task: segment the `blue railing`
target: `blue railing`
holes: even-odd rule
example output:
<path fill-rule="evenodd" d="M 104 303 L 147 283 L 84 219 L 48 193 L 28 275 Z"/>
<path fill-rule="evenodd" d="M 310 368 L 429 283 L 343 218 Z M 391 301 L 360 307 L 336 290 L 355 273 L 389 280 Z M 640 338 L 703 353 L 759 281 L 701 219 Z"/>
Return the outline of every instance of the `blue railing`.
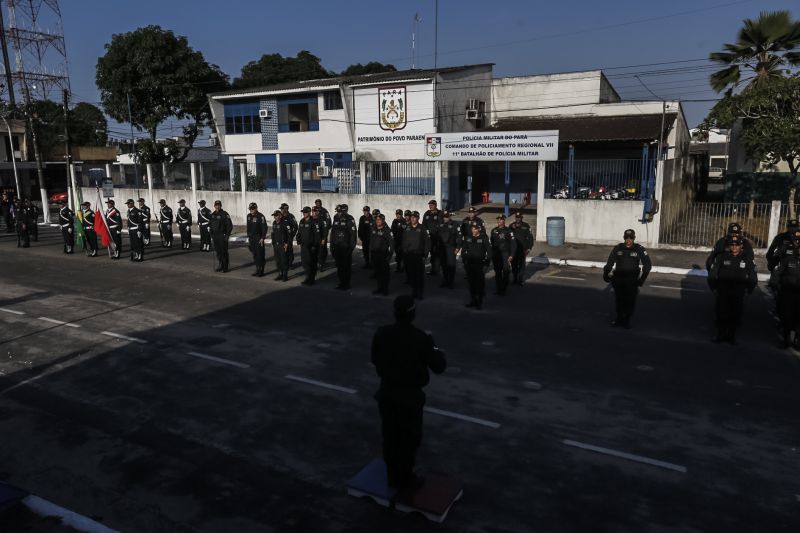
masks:
<path fill-rule="evenodd" d="M 651 159 L 613 159 L 609 160 L 563 160 L 546 162 L 546 173 L 545 194 L 551 197 L 560 198 L 591 199 L 641 199 L 643 184 L 646 185 L 655 172 L 655 161 Z"/>

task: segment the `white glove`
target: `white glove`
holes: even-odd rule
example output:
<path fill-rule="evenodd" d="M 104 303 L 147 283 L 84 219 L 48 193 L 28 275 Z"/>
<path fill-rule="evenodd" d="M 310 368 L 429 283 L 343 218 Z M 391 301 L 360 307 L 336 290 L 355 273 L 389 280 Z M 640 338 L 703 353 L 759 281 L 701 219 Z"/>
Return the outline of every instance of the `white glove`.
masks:
<path fill-rule="evenodd" d="M 67 231 L 69 232 L 67 233 L 71 233 L 69 234 L 73 233 L 73 228 L 69 227 Z"/>
<path fill-rule="evenodd" d="M 136 234 L 138 238 L 141 238 L 142 237 L 142 233 L 141 231 L 137 231 Z"/>

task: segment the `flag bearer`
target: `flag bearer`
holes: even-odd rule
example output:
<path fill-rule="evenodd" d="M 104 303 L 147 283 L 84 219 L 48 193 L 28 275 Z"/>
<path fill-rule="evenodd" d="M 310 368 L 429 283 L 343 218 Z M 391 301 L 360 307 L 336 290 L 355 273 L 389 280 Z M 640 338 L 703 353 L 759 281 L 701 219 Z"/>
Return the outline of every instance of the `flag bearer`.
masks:
<path fill-rule="evenodd" d="M 95 213 L 91 208 L 91 204 L 88 202 L 81 203 L 83 218 L 82 222 L 87 246 L 87 256 L 92 257 L 97 256 L 98 243 L 97 242 L 97 235 L 94 228 L 95 220 Z"/>
<path fill-rule="evenodd" d="M 191 249 L 191 236 L 192 216 L 191 211 L 185 204 L 185 200 L 181 199 L 179 202 L 179 207 L 176 214 L 176 222 L 178 226 L 181 239 L 182 249 Z"/>

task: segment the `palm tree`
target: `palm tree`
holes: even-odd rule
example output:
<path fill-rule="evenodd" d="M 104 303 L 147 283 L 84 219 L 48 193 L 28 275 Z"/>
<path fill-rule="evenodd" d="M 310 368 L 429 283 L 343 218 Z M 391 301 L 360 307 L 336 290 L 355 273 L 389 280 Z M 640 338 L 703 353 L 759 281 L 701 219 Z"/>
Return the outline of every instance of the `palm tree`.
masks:
<path fill-rule="evenodd" d="M 786 70 L 792 67 L 800 66 L 800 52 L 792 50 L 800 48 L 800 21 L 792 21 L 789 11 L 778 11 L 774 12 L 761 12 L 757 20 L 745 19 L 734 44 L 724 44 L 725 51 L 710 53 L 710 60 L 727 66 L 712 74 L 710 78 L 711 87 L 719 93 L 726 89 L 732 90 L 746 82 L 745 89 L 764 83 L 773 78 L 782 76 Z"/>

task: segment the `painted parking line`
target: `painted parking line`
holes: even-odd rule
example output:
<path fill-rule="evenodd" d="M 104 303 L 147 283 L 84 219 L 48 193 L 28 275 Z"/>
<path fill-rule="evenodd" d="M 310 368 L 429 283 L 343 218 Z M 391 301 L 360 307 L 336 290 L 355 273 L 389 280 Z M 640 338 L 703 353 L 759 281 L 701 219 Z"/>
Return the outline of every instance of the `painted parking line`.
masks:
<path fill-rule="evenodd" d="M 19 315 L 25 315 L 25 312 L 19 311 L 14 310 L 5 308 L 0 308 L 0 312 L 1 311 L 12 314 Z"/>
<path fill-rule="evenodd" d="M 658 289 L 671 290 L 683 291 L 690 292 L 705 293 L 709 291 L 699 289 L 685 288 L 679 287 L 675 287 L 656 285 L 650 285 L 650 288 Z"/>
<path fill-rule="evenodd" d="M 80 325 L 67 322 L 47 317 L 38 317 L 38 319 L 44 321 L 55 324 L 60 325 L 64 325 L 68 327 L 78 328 L 82 327 Z"/>
<path fill-rule="evenodd" d="M 586 278 L 571 277 L 565 276 L 552 275 L 548 276 L 545 276 L 545 278 L 550 279 L 558 279 L 576 281 L 586 281 Z"/>
<path fill-rule="evenodd" d="M 285 378 L 290 380 L 295 381 L 328 389 L 349 394 L 356 394 L 357 390 L 350 388 L 340 386 L 319 381 L 311 379 L 293 375 L 286 375 Z"/>
<path fill-rule="evenodd" d="M 193 352 L 187 352 L 187 355 L 212 361 L 220 363 L 226 364 L 240 368 L 249 368 L 251 365 L 230 360 L 209 355 L 197 352 L 191 351 Z"/>
<path fill-rule="evenodd" d="M 141 339 L 111 332 L 107 331 L 104 331 L 99 334 L 121 339 L 142 344 L 146 344 L 148 341 Z"/>
<path fill-rule="evenodd" d="M 563 444 L 594 452 L 612 456 L 628 460 L 662 468 L 682 473 L 687 473 L 687 468 L 683 466 L 629 453 L 602 447 L 592 445 L 570 440 L 562 440 Z"/>
<path fill-rule="evenodd" d="M 52 502 L 31 494 L 22 499 L 22 503 L 32 511 L 39 516 L 57 518 L 58 522 L 68 527 L 73 528 L 78 531 L 90 533 L 118 533 L 117 531 L 110 528 L 85 516 L 62 507 Z"/>
<path fill-rule="evenodd" d="M 434 414 L 472 423 L 491 428 L 492 429 L 496 429 L 500 427 L 499 423 L 494 422 L 457 413 L 430 407 L 424 407 L 424 411 Z"/>

